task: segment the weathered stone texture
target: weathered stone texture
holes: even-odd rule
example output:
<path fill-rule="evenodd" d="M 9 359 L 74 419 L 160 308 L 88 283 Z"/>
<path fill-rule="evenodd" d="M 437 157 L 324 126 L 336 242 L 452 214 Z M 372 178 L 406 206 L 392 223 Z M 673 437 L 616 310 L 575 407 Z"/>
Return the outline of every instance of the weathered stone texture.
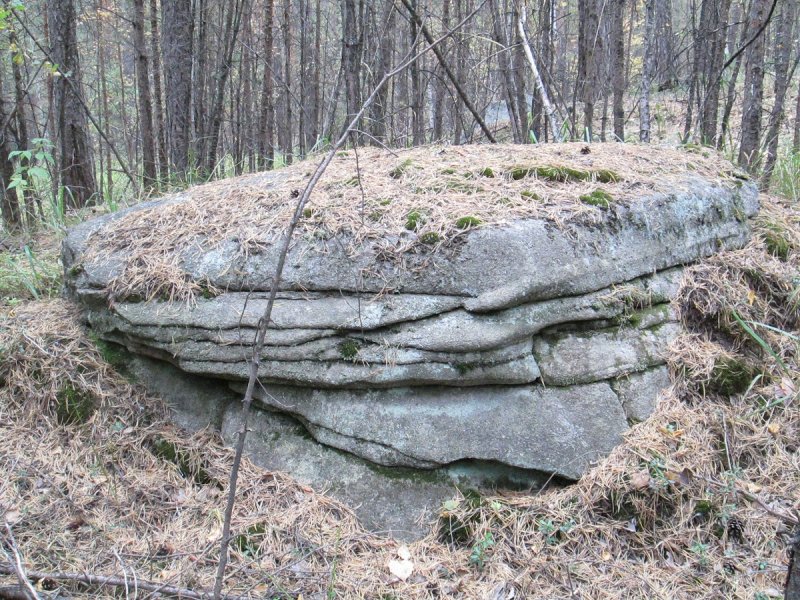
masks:
<path fill-rule="evenodd" d="M 473 473 L 551 474 L 574 480 L 618 443 L 631 422 L 646 419 L 669 380 L 664 366 L 666 346 L 680 330 L 669 304 L 678 288 L 683 266 L 724 248 L 742 246 L 749 237 L 747 218 L 758 210 L 756 189 L 750 184 L 730 185 L 687 174 L 687 193 L 645 195 L 638 201 L 615 205 L 590 223 L 573 222 L 561 227 L 537 218 L 471 230 L 458 243 L 437 249 L 435 257 L 409 254 L 404 267 L 383 259 L 374 241 L 300 239 L 292 247 L 261 360 L 256 398 L 278 432 L 300 423 L 316 442 L 292 437 L 291 447 L 306 454 L 317 442 L 363 460 L 354 479 L 370 483 L 363 464 L 419 469 L 452 476 Z M 86 265 L 81 260 L 93 233 L 119 217 L 112 214 L 72 229 L 63 246 L 68 293 L 86 308 L 86 320 L 100 338 L 123 345 L 136 354 L 163 362 L 141 361 L 140 373 L 151 387 L 184 404 L 191 404 L 167 376 L 146 376 L 168 361 L 185 377 L 210 378 L 240 393 L 247 379 L 249 357 L 276 261 L 277 243 L 258 253 L 242 254 L 234 240 L 179 257 L 187 276 L 225 290 L 218 298 L 198 298 L 194 305 L 107 299 L 104 290 L 120 273 L 126 257 L 123 250 Z M 236 412 L 224 397 L 214 423 L 230 437 Z M 298 457 L 275 463 L 302 473 Z M 312 464 L 351 464 L 327 454 Z M 187 200 L 181 195 L 147 206 L 151 208 Z M 212 412 L 204 395 L 199 412 Z"/>

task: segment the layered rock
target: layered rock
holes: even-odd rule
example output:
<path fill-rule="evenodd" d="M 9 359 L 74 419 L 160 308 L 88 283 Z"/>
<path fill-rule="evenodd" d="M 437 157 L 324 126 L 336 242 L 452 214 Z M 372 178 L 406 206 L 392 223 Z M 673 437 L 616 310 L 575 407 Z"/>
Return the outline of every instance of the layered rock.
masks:
<path fill-rule="evenodd" d="M 722 249 L 741 246 L 749 239 L 747 220 L 758 208 L 755 186 L 745 182 L 686 174 L 683 192 L 647 191 L 631 200 L 596 209 L 591 218 L 558 225 L 546 218 L 522 218 L 461 232 L 458 242 L 433 248 L 420 243 L 400 262 L 384 256 L 386 240 L 414 240 L 415 232 L 387 232 L 386 239 L 360 238 L 345 231 L 336 236 L 302 237 L 293 244 L 263 350 L 256 397 L 263 407 L 295 418 L 321 444 L 347 452 L 377 465 L 428 470 L 477 463 L 574 479 L 615 446 L 631 423 L 646 419 L 667 379 L 664 349 L 680 330 L 669 304 L 677 290 L 683 266 Z M 190 303 L 108 297 L 111 284 L 125 273 L 126 251 L 120 248 L 101 257 L 86 258 L 103 232 L 125 222 L 126 212 L 90 221 L 72 230 L 63 247 L 68 289 L 73 298 L 85 306 L 87 322 L 101 338 L 124 346 L 133 353 L 170 363 L 187 375 L 222 381 L 239 393 L 247 382 L 249 355 L 266 302 L 279 246 L 274 238 L 254 252 L 243 252 L 235 239 L 176 250 L 175 262 L 187 277 L 222 293 Z M 192 200 L 188 194 L 130 210 L 156 211 Z"/>

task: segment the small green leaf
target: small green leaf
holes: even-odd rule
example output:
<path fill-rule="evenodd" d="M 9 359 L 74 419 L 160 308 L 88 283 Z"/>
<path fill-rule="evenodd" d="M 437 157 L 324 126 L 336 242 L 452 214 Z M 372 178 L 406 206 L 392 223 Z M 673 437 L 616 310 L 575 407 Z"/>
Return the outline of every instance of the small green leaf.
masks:
<path fill-rule="evenodd" d="M 42 167 L 37 166 L 33 166 L 28 169 L 28 176 L 34 178 L 47 178 L 49 174 L 47 170 Z"/>

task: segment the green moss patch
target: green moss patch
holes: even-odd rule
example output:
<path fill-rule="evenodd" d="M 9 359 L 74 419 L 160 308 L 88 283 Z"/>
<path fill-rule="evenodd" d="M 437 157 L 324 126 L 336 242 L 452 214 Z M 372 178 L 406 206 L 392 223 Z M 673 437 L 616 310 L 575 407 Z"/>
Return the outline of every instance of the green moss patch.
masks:
<path fill-rule="evenodd" d="M 464 547 L 471 542 L 477 525 L 480 521 L 483 500 L 480 494 L 473 490 L 466 490 L 462 501 L 451 500 L 444 503 L 439 513 L 438 532 L 438 538 L 442 542 L 450 545 Z"/>
<path fill-rule="evenodd" d="M 354 361 L 357 357 L 361 346 L 355 340 L 349 339 L 341 342 L 338 346 L 339 353 L 343 360 Z"/>
<path fill-rule="evenodd" d="M 267 527 L 265 523 L 258 523 L 248 527 L 245 533 L 237 535 L 233 540 L 234 547 L 241 553 L 250 558 L 258 558 L 261 554 L 261 548 L 266 537 Z"/>
<path fill-rule="evenodd" d="M 523 199 L 536 201 L 540 201 L 541 197 L 536 192 L 529 190 L 523 190 L 520 194 Z"/>
<path fill-rule="evenodd" d="M 761 224 L 761 235 L 764 241 L 767 251 L 774 256 L 785 262 L 788 259 L 789 253 L 793 248 L 792 242 L 789 236 L 789 232 L 776 222 L 766 222 Z"/>
<path fill-rule="evenodd" d="M 413 161 L 410 159 L 406 159 L 401 163 L 394 168 L 389 172 L 389 176 L 394 179 L 401 179 L 409 170 L 413 165 Z"/>
<path fill-rule="evenodd" d="M 547 181 L 564 183 L 568 182 L 597 181 L 603 183 L 611 183 L 619 181 L 620 177 L 613 171 L 607 169 L 593 170 L 584 170 L 563 166 L 515 166 L 509 172 L 510 177 L 515 180 L 520 180 L 529 177 L 535 177 Z"/>
<path fill-rule="evenodd" d="M 484 177 L 490 178 L 494 178 L 495 174 L 494 170 L 490 167 L 486 167 L 480 171 L 480 175 Z"/>
<path fill-rule="evenodd" d="M 434 245 L 442 240 L 441 236 L 436 232 L 426 232 L 420 235 L 419 239 L 423 244 L 430 245 Z"/>
<path fill-rule="evenodd" d="M 96 347 L 104 361 L 120 372 L 126 370 L 130 362 L 131 355 L 125 347 L 120 345 L 97 338 L 93 338 Z"/>
<path fill-rule="evenodd" d="M 414 210 L 407 213 L 406 217 L 405 228 L 410 231 L 414 231 L 421 225 L 425 222 L 425 217 L 421 212 Z"/>
<path fill-rule="evenodd" d="M 476 227 L 482 224 L 483 222 L 482 220 L 476 217 L 472 216 L 465 216 L 457 219 L 455 224 L 457 228 L 462 229 L 467 229 L 472 227 Z"/>
<path fill-rule="evenodd" d="M 78 425 L 86 423 L 94 413 L 97 407 L 97 402 L 94 396 L 87 391 L 79 390 L 70 384 L 67 384 L 58 391 L 56 395 L 56 403 L 55 410 L 57 422 L 62 425 Z"/>
<path fill-rule="evenodd" d="M 218 487 L 221 487 L 209 474 L 203 466 L 194 463 L 187 452 L 181 449 L 173 442 L 158 436 L 152 442 L 151 450 L 156 457 L 176 465 L 179 471 L 184 478 L 189 479 L 200 485 L 206 485 L 212 483 L 216 483 Z"/>
<path fill-rule="evenodd" d="M 613 197 L 608 193 L 601 189 L 596 189 L 590 193 L 579 196 L 580 201 L 587 205 L 596 206 L 603 209 L 608 209 L 613 201 Z"/>
<path fill-rule="evenodd" d="M 748 388 L 758 373 L 755 369 L 739 358 L 731 357 L 722 357 L 716 360 L 707 385 L 708 389 L 724 396 L 729 396 L 745 392 Z"/>

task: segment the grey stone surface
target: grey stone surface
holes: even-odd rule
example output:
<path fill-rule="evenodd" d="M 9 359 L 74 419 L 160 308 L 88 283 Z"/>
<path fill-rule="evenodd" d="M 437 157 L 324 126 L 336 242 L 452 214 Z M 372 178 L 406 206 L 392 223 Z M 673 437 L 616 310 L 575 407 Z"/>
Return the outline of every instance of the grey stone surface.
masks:
<path fill-rule="evenodd" d="M 670 195 L 643 189 L 641 198 L 611 204 L 561 224 L 529 218 L 472 229 L 435 249 L 413 244 L 416 234 L 407 231 L 356 241 L 345 232 L 332 236 L 299 236 L 292 244 L 260 361 L 258 401 L 272 412 L 261 412 L 249 450 L 270 468 L 285 469 L 313 485 L 330 485 L 341 497 L 381 505 L 370 522 L 405 523 L 411 515 L 375 499 L 386 493 L 415 506 L 441 496 L 453 478 L 498 477 L 528 481 L 541 472 L 573 480 L 618 443 L 629 422 L 645 419 L 669 377 L 663 367 L 665 347 L 680 329 L 667 303 L 676 295 L 684 265 L 723 249 L 743 246 L 749 238 L 748 218 L 759 209 L 755 184 L 687 174 Z M 199 427 L 205 418 L 231 436 L 238 414 L 227 386 L 240 390 L 249 373 L 248 361 L 278 257 L 278 237 L 260 240 L 257 248 L 245 253 L 237 240 L 228 239 L 211 248 L 202 238 L 175 260 L 190 279 L 210 283 L 224 293 L 191 305 L 106 297 L 105 287 L 122 272 L 126 250 L 114 251 L 102 261 L 82 260 L 93 236 L 122 216 L 125 211 L 74 227 L 63 244 L 67 293 L 84 306 L 87 322 L 100 338 L 122 344 L 148 365 L 139 375 L 147 384 L 201 417 L 186 424 Z M 433 497 L 406 483 L 387 483 L 382 469 L 402 469 L 426 476 Z M 193 200 L 190 192 L 128 210 L 152 209 Z M 250 178 L 268 188 L 282 177 L 278 172 Z M 412 245 L 401 261 L 386 249 Z"/>
<path fill-rule="evenodd" d="M 335 290 L 348 293 L 380 293 L 388 289 L 407 294 L 458 296 L 466 299 L 465 308 L 473 312 L 492 311 L 532 301 L 586 293 L 713 254 L 721 248 L 745 245 L 750 233 L 745 217 L 754 215 L 758 208 L 757 187 L 749 181 L 738 187 L 732 182 L 720 183 L 689 173 L 674 194 L 651 194 L 633 202 L 615 205 L 592 223 L 573 222 L 561 228 L 540 219 L 519 220 L 505 225 L 480 228 L 468 233 L 462 246 L 440 249 L 432 269 L 427 255 L 409 255 L 402 266 L 382 258 L 382 246 L 392 242 L 390 235 L 381 240 L 366 240 L 358 245 L 347 239 L 324 240 L 298 239 L 289 253 L 282 281 L 283 289 L 315 291 Z M 191 251 L 181 258 L 184 269 L 194 280 L 206 280 L 227 291 L 267 290 L 277 262 L 278 240 L 264 240 L 264 252 L 243 254 L 237 243 L 231 241 L 218 247 Z M 108 256 L 105 262 L 85 264 L 73 274 L 71 267 L 79 261 L 89 235 L 117 216 L 91 221 L 71 231 L 63 245 L 69 287 L 77 297 L 106 285 L 119 271 L 124 251 Z M 167 203 L 190 201 L 184 195 L 160 201 Z"/>
<path fill-rule="evenodd" d="M 611 382 L 612 387 L 619 397 L 629 421 L 634 422 L 641 422 L 647 419 L 655 409 L 659 395 L 662 391 L 672 385 L 667 368 L 660 366 L 637 373 L 633 373 L 619 378 Z"/>
<path fill-rule="evenodd" d="M 606 330 L 559 333 L 537 337 L 534 343 L 534 354 L 540 367 L 544 384 L 565 386 L 613 378 L 664 363 L 666 347 L 680 332 L 680 326 L 675 323 L 666 323 L 645 329 L 626 327 Z"/>
<path fill-rule="evenodd" d="M 519 487 L 536 487 L 544 482 L 546 475 L 466 461 L 442 468 L 429 470 L 391 469 L 380 468 L 352 454 L 316 442 L 298 421 L 289 416 L 271 411 L 255 409 L 250 415 L 246 450 L 252 461 L 266 469 L 291 473 L 297 479 L 346 503 L 368 529 L 384 533 L 401 540 L 418 539 L 427 534 L 441 504 L 455 495 L 457 484 L 479 487 L 500 477 L 511 480 Z M 174 419 L 178 425 L 190 431 L 195 431 L 209 427 L 219 430 L 227 444 L 234 445 L 241 422 L 241 394 L 216 381 L 187 375 L 167 363 L 135 356 L 128 366 L 137 381 L 166 400 L 172 409 Z"/>
<path fill-rule="evenodd" d="M 325 442 L 385 465 L 418 466 L 446 465 L 468 457 L 525 469 L 548 472 L 572 479 L 578 478 L 592 461 L 607 454 L 620 440 L 627 427 L 626 417 L 618 398 L 606 382 L 565 388 L 530 386 L 499 386 L 456 389 L 441 387 L 396 388 L 388 390 L 317 390 L 286 386 L 267 386 L 256 392 L 257 399 L 272 409 L 296 415 L 309 425 L 310 432 Z M 240 384 L 233 384 L 234 389 L 240 390 Z"/>
<path fill-rule="evenodd" d="M 497 384 L 515 385 L 535 381 L 539 376 L 539 369 L 532 355 L 496 365 L 480 365 L 465 369 L 457 365 L 442 363 L 419 363 L 403 365 L 367 365 L 343 362 L 322 363 L 315 361 L 264 361 L 259 368 L 259 376 L 263 381 L 292 383 L 296 385 L 313 386 L 325 388 L 352 387 L 369 387 L 384 388 L 402 385 L 419 385 L 448 384 L 462 386 Z M 248 374 L 246 362 L 237 363 L 206 361 L 180 360 L 176 363 L 186 372 L 226 379 L 245 380 Z"/>

